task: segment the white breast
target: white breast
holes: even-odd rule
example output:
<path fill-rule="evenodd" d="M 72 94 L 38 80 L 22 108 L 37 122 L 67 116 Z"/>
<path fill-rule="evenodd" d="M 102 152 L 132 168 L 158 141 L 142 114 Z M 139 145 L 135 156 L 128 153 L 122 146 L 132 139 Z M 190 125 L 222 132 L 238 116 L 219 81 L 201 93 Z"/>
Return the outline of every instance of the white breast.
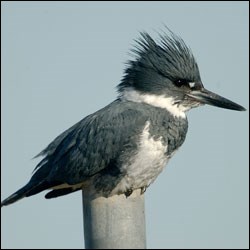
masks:
<path fill-rule="evenodd" d="M 150 123 L 151 122 L 147 121 L 143 130 L 141 134 L 138 147 L 138 152 L 121 168 L 127 173 L 126 175 L 112 192 L 113 194 L 123 192 L 129 189 L 135 189 L 149 186 L 156 178 L 161 172 L 166 164 L 168 159 L 165 154 L 167 150 L 167 145 L 164 145 L 161 137 L 156 139 L 151 136 L 149 131 Z"/>

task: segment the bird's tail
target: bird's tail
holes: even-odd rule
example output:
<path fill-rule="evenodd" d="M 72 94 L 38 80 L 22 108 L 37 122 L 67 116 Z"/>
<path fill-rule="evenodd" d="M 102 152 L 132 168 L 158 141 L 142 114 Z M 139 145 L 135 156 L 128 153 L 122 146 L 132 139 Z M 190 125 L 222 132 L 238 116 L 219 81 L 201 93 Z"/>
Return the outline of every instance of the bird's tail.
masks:
<path fill-rule="evenodd" d="M 11 195 L 7 198 L 1 202 L 1 207 L 4 206 L 8 205 L 17 201 L 25 197 L 25 194 L 27 190 L 26 191 L 26 186 L 25 186 L 19 190 Z"/>
<path fill-rule="evenodd" d="M 35 186 L 34 183 L 30 182 L 23 187 L 17 191 L 1 202 L 1 207 L 6 206 L 15 202 L 23 198 L 31 196 L 36 194 L 52 186 L 47 183 L 48 182 L 43 181 L 39 183 L 38 182 Z"/>

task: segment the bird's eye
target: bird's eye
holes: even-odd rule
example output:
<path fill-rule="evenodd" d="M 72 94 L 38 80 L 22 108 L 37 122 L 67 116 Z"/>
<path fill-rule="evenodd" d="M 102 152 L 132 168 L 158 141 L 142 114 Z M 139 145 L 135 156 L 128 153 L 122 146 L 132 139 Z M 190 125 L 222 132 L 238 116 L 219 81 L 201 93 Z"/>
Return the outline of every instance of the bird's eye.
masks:
<path fill-rule="evenodd" d="M 192 90 L 193 90 L 199 87 L 199 85 L 195 82 L 189 80 L 183 79 L 179 79 L 175 81 L 174 82 L 175 86 L 180 87 L 184 86 L 191 89 Z"/>
<path fill-rule="evenodd" d="M 184 79 L 179 79 L 175 81 L 174 80 L 174 84 L 178 87 L 185 86 L 189 86 L 188 82 L 189 84 L 189 81 Z"/>

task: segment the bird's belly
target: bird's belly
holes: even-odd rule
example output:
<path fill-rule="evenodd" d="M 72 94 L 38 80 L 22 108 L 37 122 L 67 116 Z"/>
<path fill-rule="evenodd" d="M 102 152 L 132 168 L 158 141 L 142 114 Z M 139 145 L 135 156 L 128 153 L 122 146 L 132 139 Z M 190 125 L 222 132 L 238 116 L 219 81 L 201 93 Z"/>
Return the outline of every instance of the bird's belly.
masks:
<path fill-rule="evenodd" d="M 147 152 L 147 154 L 144 154 L 144 152 L 138 153 L 140 154 L 136 157 L 135 157 L 134 161 L 127 169 L 127 173 L 125 177 L 126 181 L 135 189 L 137 188 L 146 187 L 150 185 L 162 171 L 167 162 L 167 157 L 159 150 L 160 151 L 155 151 Z"/>
<path fill-rule="evenodd" d="M 124 163 L 121 169 L 125 174 L 121 180 L 116 186 L 112 193 L 113 194 L 126 192 L 128 190 L 135 190 L 135 189 L 148 187 L 156 178 L 162 171 L 168 160 L 167 154 L 167 146 L 163 142 L 162 137 L 155 139 L 150 135 L 149 130 L 149 123 L 147 123 L 142 133 L 138 147 L 137 151 L 128 161 Z"/>

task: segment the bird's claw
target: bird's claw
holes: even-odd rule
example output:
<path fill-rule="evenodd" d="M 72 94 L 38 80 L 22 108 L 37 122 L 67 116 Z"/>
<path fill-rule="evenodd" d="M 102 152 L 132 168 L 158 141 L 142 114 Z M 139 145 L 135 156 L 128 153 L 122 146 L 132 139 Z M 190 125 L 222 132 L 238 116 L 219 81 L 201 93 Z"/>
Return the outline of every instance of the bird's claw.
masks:
<path fill-rule="evenodd" d="M 124 194 L 125 194 L 126 198 L 128 198 L 133 192 L 133 190 L 132 189 L 128 189 Z"/>

